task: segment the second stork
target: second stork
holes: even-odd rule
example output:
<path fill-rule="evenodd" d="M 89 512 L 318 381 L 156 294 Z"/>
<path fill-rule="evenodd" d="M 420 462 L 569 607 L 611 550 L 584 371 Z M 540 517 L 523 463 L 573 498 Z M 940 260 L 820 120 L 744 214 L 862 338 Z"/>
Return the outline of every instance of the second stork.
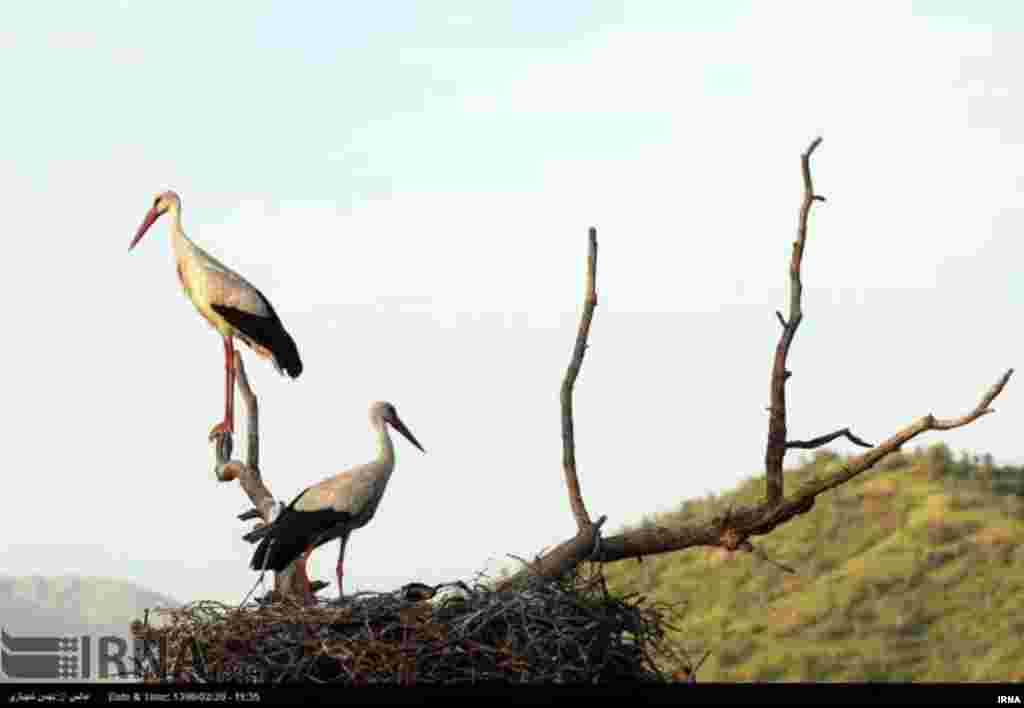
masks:
<path fill-rule="evenodd" d="M 305 559 L 314 549 L 335 539 L 341 539 L 336 569 L 339 596 L 342 596 L 342 580 L 345 549 L 351 532 L 366 525 L 374 516 L 395 465 L 394 447 L 387 426 L 392 426 L 421 451 L 426 452 L 400 419 L 394 406 L 386 402 L 375 402 L 370 409 L 370 421 L 378 439 L 378 454 L 375 460 L 355 467 L 305 489 L 269 524 L 249 532 L 243 538 L 250 543 L 260 541 L 251 561 L 251 569 L 259 571 L 264 569 L 280 572 L 301 556 Z M 239 515 L 242 520 L 259 516 L 253 510 Z"/>

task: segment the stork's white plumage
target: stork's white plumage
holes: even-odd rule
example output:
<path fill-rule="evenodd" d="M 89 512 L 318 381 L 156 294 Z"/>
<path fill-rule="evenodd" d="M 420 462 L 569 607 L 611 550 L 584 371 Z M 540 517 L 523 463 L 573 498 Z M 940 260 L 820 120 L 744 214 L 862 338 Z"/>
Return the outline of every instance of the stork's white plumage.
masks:
<path fill-rule="evenodd" d="M 307 488 L 296 497 L 270 524 L 258 528 L 242 537 L 249 542 L 260 541 L 250 563 L 252 570 L 269 570 L 280 572 L 300 556 L 307 557 L 312 550 L 334 539 L 341 539 L 336 569 L 339 596 L 342 595 L 342 584 L 344 553 L 349 535 L 353 530 L 363 527 L 373 518 L 395 466 L 394 448 L 387 427 L 391 425 L 422 452 L 423 448 L 401 420 L 392 404 L 385 402 L 375 402 L 370 409 L 370 423 L 378 438 L 378 454 L 375 460 L 355 467 Z M 242 514 L 239 518 L 252 518 L 256 513 L 250 511 Z"/>
<path fill-rule="evenodd" d="M 128 249 L 132 250 L 156 220 L 165 212 L 171 215 L 171 238 L 178 278 L 186 295 L 206 321 L 222 336 L 224 346 L 226 381 L 225 419 L 213 428 L 210 435 L 233 433 L 234 355 L 233 339 L 237 337 L 263 358 L 269 359 L 278 371 L 296 379 L 301 374 L 303 367 L 295 342 L 285 329 L 270 303 L 263 294 L 243 277 L 222 264 L 191 241 L 182 230 L 180 197 L 174 191 L 166 191 L 156 197 Z"/>

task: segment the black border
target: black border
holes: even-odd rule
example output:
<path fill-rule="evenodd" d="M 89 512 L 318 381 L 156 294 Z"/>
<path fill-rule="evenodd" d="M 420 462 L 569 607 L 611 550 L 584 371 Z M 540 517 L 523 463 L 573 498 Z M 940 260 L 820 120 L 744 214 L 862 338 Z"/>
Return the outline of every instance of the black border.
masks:
<path fill-rule="evenodd" d="M 865 705 L 881 703 L 948 705 L 1024 705 L 1024 683 L 903 683 L 841 683 L 803 684 L 706 683 L 660 686 L 626 683 L 617 683 L 588 686 L 519 686 L 502 683 L 486 683 L 462 687 L 417 687 L 371 686 L 359 688 L 306 685 L 275 686 L 245 685 L 191 685 L 173 686 L 60 682 L 46 683 L 0 682 L 0 700 L 6 705 L 144 704 L 251 705 L 305 701 L 368 704 L 418 704 L 429 698 L 442 698 L 449 701 L 464 697 L 477 702 L 481 696 L 493 696 L 528 704 L 546 704 L 576 696 L 626 698 L 663 705 L 698 704 L 740 705 L 761 704 L 804 705 Z"/>

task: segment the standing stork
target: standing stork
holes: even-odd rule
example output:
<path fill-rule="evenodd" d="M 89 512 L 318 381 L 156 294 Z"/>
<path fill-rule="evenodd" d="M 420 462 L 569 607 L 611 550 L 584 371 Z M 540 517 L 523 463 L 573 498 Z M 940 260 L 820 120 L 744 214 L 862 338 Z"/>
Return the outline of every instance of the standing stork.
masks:
<path fill-rule="evenodd" d="M 186 295 L 198 311 L 223 338 L 226 378 L 224 419 L 211 430 L 210 436 L 234 432 L 233 408 L 234 392 L 234 338 L 240 339 L 261 357 L 271 361 L 279 373 L 285 373 L 293 379 L 301 374 L 303 367 L 295 342 L 285 329 L 270 303 L 262 293 L 240 275 L 225 266 L 192 242 L 184 233 L 181 223 L 181 200 L 175 191 L 167 191 L 156 196 L 151 207 L 130 244 L 129 251 L 133 249 L 147 231 L 160 216 L 169 212 L 171 216 L 171 237 L 178 279 Z"/>
<path fill-rule="evenodd" d="M 243 538 L 250 543 L 261 541 L 251 560 L 250 568 L 259 571 L 266 569 L 280 572 L 302 555 L 304 563 L 312 550 L 334 539 L 341 539 L 336 569 L 339 598 L 342 594 L 343 561 L 348 537 L 353 530 L 364 527 L 373 517 L 395 466 L 394 447 L 388 431 L 388 425 L 392 426 L 421 451 L 426 452 L 402 421 L 391 403 L 374 402 L 369 413 L 371 427 L 377 434 L 378 454 L 375 460 L 352 468 L 305 489 L 270 523 L 248 533 Z M 255 512 L 249 511 L 239 516 L 243 519 L 253 518 Z"/>

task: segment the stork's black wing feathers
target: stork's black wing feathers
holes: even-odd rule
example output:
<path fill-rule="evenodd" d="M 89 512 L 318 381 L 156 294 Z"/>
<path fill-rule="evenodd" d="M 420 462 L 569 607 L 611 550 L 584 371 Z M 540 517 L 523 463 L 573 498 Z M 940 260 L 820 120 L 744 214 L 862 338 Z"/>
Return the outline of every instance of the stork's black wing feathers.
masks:
<path fill-rule="evenodd" d="M 319 546 L 334 538 L 328 532 L 343 524 L 351 518 L 349 514 L 338 512 L 332 509 L 313 511 L 298 511 L 288 508 L 271 525 L 258 529 L 247 536 L 263 531 L 263 537 L 252 558 L 250 566 L 253 570 L 265 569 L 280 573 L 293 561 L 314 545 Z"/>
<path fill-rule="evenodd" d="M 212 303 L 211 308 L 220 315 L 230 324 L 251 340 L 270 351 L 279 367 L 292 378 L 296 378 L 301 374 L 303 367 L 295 342 L 287 331 L 268 300 L 259 293 L 269 312 L 269 317 L 256 315 L 234 308 Z"/>
<path fill-rule="evenodd" d="M 296 503 L 308 492 L 311 487 L 307 487 L 294 498 L 272 523 L 258 527 L 243 536 L 243 540 L 252 543 L 264 537 L 271 531 L 275 529 L 277 523 L 285 513 L 293 512 Z M 255 508 L 237 516 L 241 520 L 246 520 L 260 517 L 259 513 Z"/>
<path fill-rule="evenodd" d="M 249 532 L 242 537 L 246 542 L 253 543 L 261 539 L 274 529 L 274 524 L 270 524 L 259 527 Z"/>
<path fill-rule="evenodd" d="M 238 519 L 243 521 L 251 519 L 260 518 L 261 515 L 258 509 L 254 508 L 242 513 L 238 515 Z"/>

